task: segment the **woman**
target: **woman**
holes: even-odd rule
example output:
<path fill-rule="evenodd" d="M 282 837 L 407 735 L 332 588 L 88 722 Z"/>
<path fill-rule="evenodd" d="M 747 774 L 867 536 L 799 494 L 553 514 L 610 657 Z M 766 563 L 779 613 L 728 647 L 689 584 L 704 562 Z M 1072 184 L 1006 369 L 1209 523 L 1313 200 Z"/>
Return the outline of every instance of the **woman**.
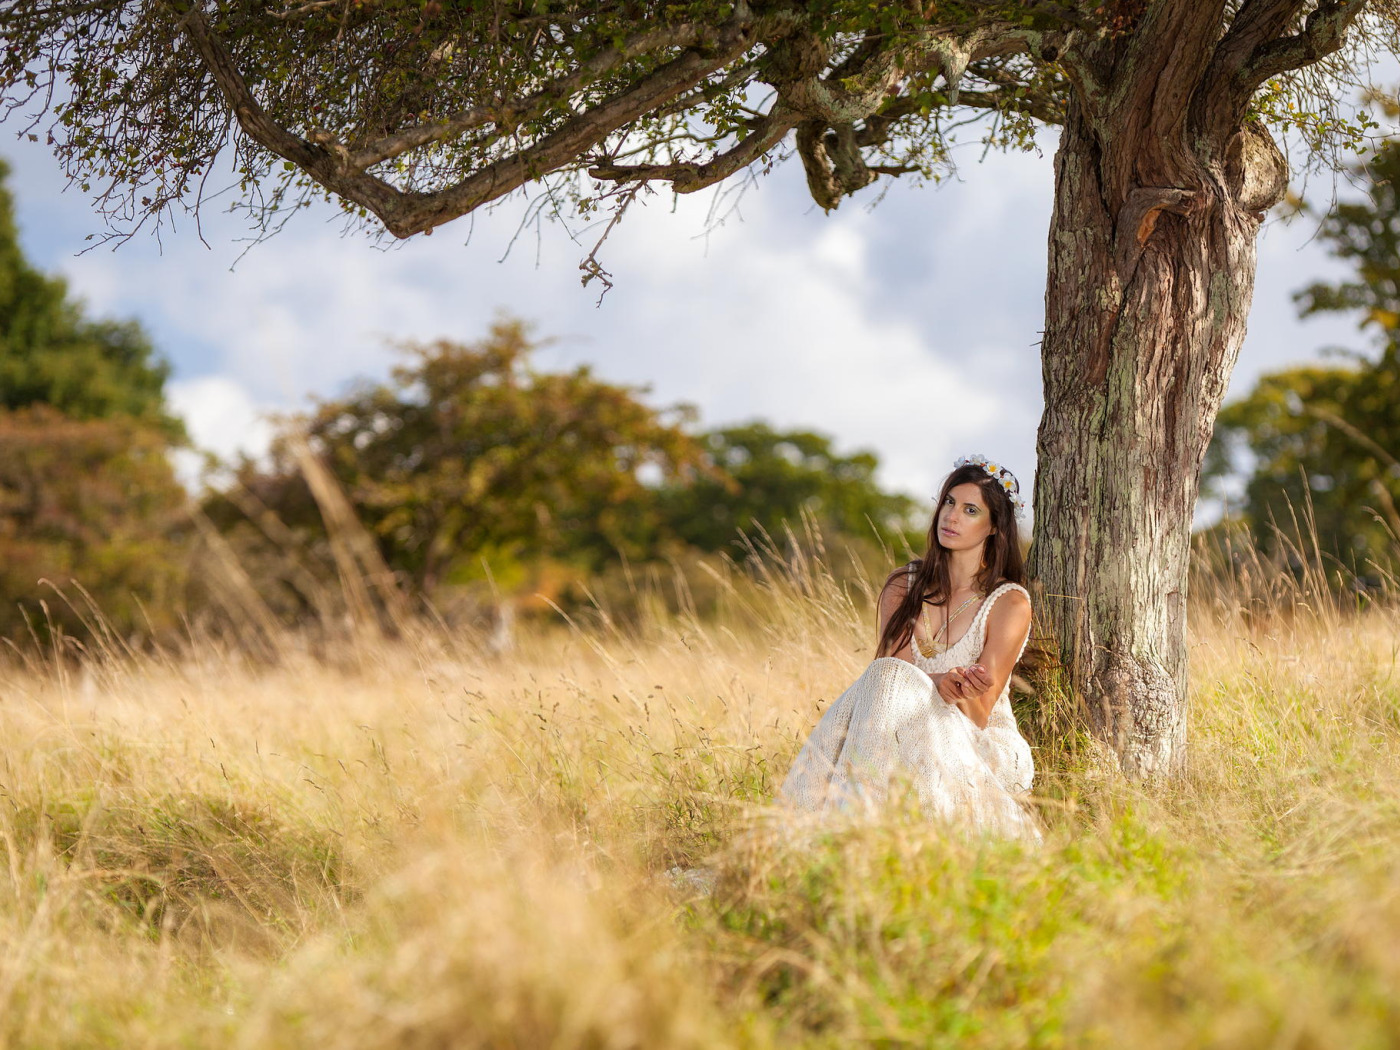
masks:
<path fill-rule="evenodd" d="M 1037 824 L 1015 797 L 1030 789 L 1033 773 L 1030 749 L 1017 728 L 1008 697 L 1008 681 L 1028 638 L 1031 615 L 1015 517 L 1023 507 L 1016 478 L 1000 465 L 976 455 L 960 458 L 942 488 L 924 556 L 890 574 L 880 596 L 877 659 L 827 711 L 798 756 L 781 792 L 795 808 L 812 812 L 877 809 L 901 784 L 908 784 L 927 813 L 982 832 L 1039 838 Z"/>

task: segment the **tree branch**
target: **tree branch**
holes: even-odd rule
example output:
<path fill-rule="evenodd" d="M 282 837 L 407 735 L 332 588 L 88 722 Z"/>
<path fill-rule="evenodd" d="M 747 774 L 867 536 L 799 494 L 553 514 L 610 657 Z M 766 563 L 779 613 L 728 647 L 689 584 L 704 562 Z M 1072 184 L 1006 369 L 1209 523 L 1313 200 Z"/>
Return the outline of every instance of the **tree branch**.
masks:
<path fill-rule="evenodd" d="M 1312 64 L 1340 49 L 1344 41 L 1346 31 L 1367 6 L 1368 0 L 1326 0 L 1306 17 L 1302 30 L 1298 33 L 1269 40 L 1259 45 L 1237 74 L 1235 80 L 1237 85 L 1251 93 L 1274 76 Z"/>
<path fill-rule="evenodd" d="M 298 137 L 274 122 L 252 94 L 225 45 L 209 27 L 198 6 L 191 6 L 182 20 L 185 32 L 202 57 L 244 133 L 264 147 L 295 164 L 325 188 L 372 211 L 392 234 L 401 238 L 424 232 L 506 195 L 528 182 L 571 163 L 628 123 L 654 110 L 745 53 L 753 44 L 756 24 L 749 19 L 746 5 L 739 4 L 734 18 L 707 38 L 705 51 L 687 50 L 613 98 L 577 115 L 532 145 L 485 166 L 467 178 L 434 193 L 407 193 L 357 168 L 347 148 L 325 132 L 314 142 Z"/>
<path fill-rule="evenodd" d="M 963 90 L 958 93 L 957 105 L 968 108 L 1022 113 L 1048 124 L 1061 125 L 1065 118 L 1063 100 L 1041 95 L 1020 95 L 1012 88 L 1001 90 Z M 856 134 L 856 141 L 861 147 L 881 146 L 890 138 L 894 124 L 921 111 L 921 101 L 918 97 L 905 95 L 891 101 L 878 112 L 865 119 L 863 126 Z M 946 93 L 935 92 L 931 101 L 940 108 L 953 106 Z"/>
<path fill-rule="evenodd" d="M 754 131 L 729 150 L 718 154 L 706 163 L 685 163 L 665 165 L 619 165 L 603 159 L 588 170 L 591 177 L 604 181 L 627 182 L 670 181 L 676 193 L 692 193 L 719 182 L 745 167 L 777 145 L 797 123 L 799 118 L 779 102 Z"/>
<path fill-rule="evenodd" d="M 210 28 L 196 1 L 183 16 L 181 25 L 210 72 L 244 133 L 261 145 L 301 168 L 325 187 L 370 209 L 389 225 L 389 217 L 402 194 L 386 182 L 350 168 L 343 150 L 339 153 L 296 136 L 276 123 L 253 95 L 226 46 Z"/>
<path fill-rule="evenodd" d="M 659 118 L 664 118 L 687 110 L 698 103 L 718 97 L 735 88 L 754 76 L 759 64 L 755 60 L 738 65 L 719 80 L 705 83 L 700 85 L 692 91 L 682 95 L 666 105 L 658 108 L 652 116 Z"/>
<path fill-rule="evenodd" d="M 280 11 L 269 10 L 268 15 L 272 18 L 285 21 L 300 18 L 312 13 L 342 4 L 344 0 L 311 0 L 294 8 L 289 6 Z"/>
<path fill-rule="evenodd" d="M 522 99 L 475 107 L 448 115 L 440 119 L 409 127 L 351 150 L 349 164 L 361 170 L 421 146 L 451 138 L 489 123 L 495 124 L 499 134 L 507 133 L 522 123 L 542 116 L 552 104 L 611 72 L 626 62 L 641 55 L 673 48 L 689 48 L 713 42 L 718 30 L 694 23 L 642 31 L 616 48 L 609 48 L 580 65 L 578 69 L 550 81 L 538 91 Z"/>
<path fill-rule="evenodd" d="M 1306 5 L 1306 0 L 1245 0 L 1233 20 L 1229 29 L 1216 47 L 1209 74 L 1210 82 L 1224 86 L 1231 85 L 1238 74 L 1262 45 L 1277 39 L 1298 21 Z"/>

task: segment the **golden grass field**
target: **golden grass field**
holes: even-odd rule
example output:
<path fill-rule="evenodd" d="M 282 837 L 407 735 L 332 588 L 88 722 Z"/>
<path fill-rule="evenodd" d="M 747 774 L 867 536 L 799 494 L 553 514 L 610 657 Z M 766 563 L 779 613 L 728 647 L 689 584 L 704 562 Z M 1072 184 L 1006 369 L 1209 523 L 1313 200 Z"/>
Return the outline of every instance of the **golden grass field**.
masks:
<path fill-rule="evenodd" d="M 872 655 L 871 601 L 806 564 L 756 581 L 724 569 L 725 606 L 711 622 L 655 611 L 635 630 L 559 625 L 524 634 L 509 656 L 489 656 L 473 639 L 424 628 L 394 642 L 366 636 L 313 658 L 287 638 L 280 661 L 256 663 L 211 641 L 172 656 L 112 652 L 79 665 L 15 658 L 0 677 L 0 1044 L 11 1047 L 549 1048 L 930 1046 L 1352 1048 L 1400 1045 L 1400 616 L 1392 605 L 1357 612 L 1309 587 L 1256 578 L 1199 591 L 1194 603 L 1190 774 L 1166 789 L 1127 785 L 1081 745 L 1068 752 L 1040 733 L 1038 793 L 1048 833 L 1043 849 L 950 839 L 908 813 L 797 845 L 766 832 L 763 809 L 812 723 Z M 675 866 L 713 870 L 714 894 L 692 893 L 663 874 Z"/>

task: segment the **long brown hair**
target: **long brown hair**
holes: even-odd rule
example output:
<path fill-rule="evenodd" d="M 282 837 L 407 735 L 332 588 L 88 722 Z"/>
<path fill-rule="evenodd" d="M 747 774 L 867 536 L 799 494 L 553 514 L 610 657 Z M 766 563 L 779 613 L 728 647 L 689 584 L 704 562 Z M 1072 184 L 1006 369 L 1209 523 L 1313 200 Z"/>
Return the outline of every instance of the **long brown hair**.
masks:
<path fill-rule="evenodd" d="M 908 591 L 886 624 L 880 638 L 877 655 L 894 654 L 910 641 L 916 621 L 926 600 L 934 604 L 946 604 L 950 594 L 949 551 L 939 543 L 937 534 L 939 514 L 952 489 L 966 483 L 977 484 L 991 516 L 992 532 L 984 543 L 982 566 L 976 577 L 977 588 L 986 594 L 1002 581 L 1025 585 L 1025 573 L 1014 506 L 1002 485 L 978 465 L 968 464 L 955 469 L 944 481 L 927 534 L 927 550 L 923 557 L 891 573 L 884 586 L 890 586 L 913 570 Z"/>

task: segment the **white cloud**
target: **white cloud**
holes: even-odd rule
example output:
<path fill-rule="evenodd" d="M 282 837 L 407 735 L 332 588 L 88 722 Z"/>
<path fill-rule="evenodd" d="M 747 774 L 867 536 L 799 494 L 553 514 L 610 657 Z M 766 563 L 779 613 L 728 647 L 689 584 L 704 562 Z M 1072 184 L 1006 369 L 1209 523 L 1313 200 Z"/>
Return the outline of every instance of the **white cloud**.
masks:
<path fill-rule="evenodd" d="M 243 386 L 226 376 L 213 375 L 194 379 L 176 379 L 168 385 L 168 396 L 174 412 L 184 419 L 192 441 L 197 448 L 211 452 L 227 462 L 235 459 L 240 452 L 256 457 L 266 454 L 272 438 L 272 427 L 263 409 Z"/>

